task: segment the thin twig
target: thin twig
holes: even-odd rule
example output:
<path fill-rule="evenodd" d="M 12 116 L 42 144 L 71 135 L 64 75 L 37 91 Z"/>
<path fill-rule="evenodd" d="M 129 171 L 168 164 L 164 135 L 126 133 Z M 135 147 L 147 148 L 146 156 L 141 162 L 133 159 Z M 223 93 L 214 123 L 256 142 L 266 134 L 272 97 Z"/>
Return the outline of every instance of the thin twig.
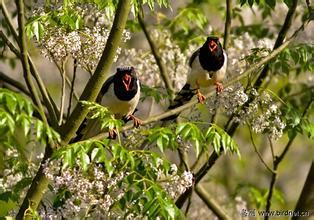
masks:
<path fill-rule="evenodd" d="M 60 111 L 59 121 L 59 125 L 62 125 L 64 109 L 65 101 L 65 88 L 66 82 L 66 78 L 65 74 L 66 76 L 65 63 L 67 62 L 63 61 L 59 69 L 62 81 L 61 92 L 60 108 L 59 113 Z"/>
<path fill-rule="evenodd" d="M 267 136 L 269 143 L 270 149 L 271 151 L 272 159 L 274 162 L 275 156 L 274 149 L 272 140 L 271 139 L 268 134 Z"/>
<path fill-rule="evenodd" d="M 32 75 L 35 79 L 39 89 L 43 98 L 44 104 L 47 108 L 52 124 L 52 128 L 57 128 L 57 119 L 58 111 L 54 102 L 47 90 L 46 87 L 43 82 L 30 56 L 28 54 L 28 61 L 30 66 L 30 70 Z M 21 59 L 21 54 L 17 48 L 16 47 L 3 32 L 4 31 L 0 30 L 0 36 L 3 40 L 5 43 L 16 56 Z M 7 22 L 8 24 L 12 21 L 8 20 Z M 13 28 L 14 32 L 16 31 Z"/>
<path fill-rule="evenodd" d="M 1 10 L 5 19 L 5 20 L 7 23 L 10 31 L 13 36 L 15 41 L 18 43 L 19 43 L 17 31 L 16 33 L 13 23 L 6 6 L 5 3 L 5 1 L 1 0 L 0 0 L 0 4 Z"/>
<path fill-rule="evenodd" d="M 189 197 L 188 199 L 188 203 L 186 207 L 185 214 L 185 216 L 187 216 L 191 205 L 192 200 L 193 192 L 192 192 Z"/>
<path fill-rule="evenodd" d="M 66 74 L 65 77 L 66 85 L 70 88 L 68 89 L 72 89 L 72 83 L 68 76 Z M 77 93 L 73 87 L 73 93 L 72 91 L 73 95 L 72 95 L 76 101 L 79 101 L 79 97 Z"/>
<path fill-rule="evenodd" d="M 21 83 L 20 82 L 13 79 L 9 77 L 5 74 L 2 72 L 0 72 L 0 80 L 1 80 L 6 83 L 12 86 L 21 91 L 28 96 L 30 96 L 30 94 L 26 87 Z"/>
<path fill-rule="evenodd" d="M 249 133 L 250 133 L 250 137 L 252 144 L 254 148 L 255 153 L 257 154 L 260 160 L 267 170 L 268 170 L 272 173 L 274 173 L 274 172 L 267 164 L 264 160 L 262 156 L 258 150 L 253 138 L 253 135 L 250 127 L 248 125 Z"/>
<path fill-rule="evenodd" d="M 231 19 L 232 15 L 231 17 L 232 10 L 231 12 L 232 5 L 232 1 L 230 0 L 226 0 L 226 17 L 225 24 L 224 35 L 224 39 L 223 48 L 226 50 L 228 47 L 230 33 L 231 25 Z"/>
<path fill-rule="evenodd" d="M 81 96 L 81 100 L 95 101 L 108 74 L 119 44 L 121 41 L 122 35 L 131 7 L 131 0 L 120 0 L 118 4 L 113 24 L 104 50 L 101 58 L 95 72 L 88 82 Z M 48 181 L 43 172 L 42 165 L 40 168 L 37 172 L 35 179 L 34 179 L 20 208 L 16 219 L 23 219 L 25 211 L 29 206 L 31 201 L 31 209 L 36 210 L 42 198 L 42 194 L 48 188 Z M 60 132 L 62 137 L 63 145 L 68 143 L 74 135 L 88 113 L 88 109 L 79 104 L 78 104 L 73 111 L 66 123 L 64 123 Z M 42 160 L 42 164 L 48 159 L 50 158 L 51 154 Z"/>
<path fill-rule="evenodd" d="M 226 220 L 230 220 L 232 219 L 226 212 L 218 203 L 205 189 L 201 184 L 200 184 L 195 187 L 195 190 L 198 195 L 211 211 L 220 219 Z"/>
<path fill-rule="evenodd" d="M 138 20 L 141 27 L 149 44 L 154 57 L 157 65 L 160 71 L 161 76 L 164 82 L 167 89 L 167 91 L 171 99 L 171 101 L 174 97 L 174 90 L 172 86 L 171 81 L 168 74 L 165 66 L 158 51 L 158 49 L 150 35 L 146 27 L 146 25 L 143 19 L 143 12 L 139 12 L 138 15 Z"/>
<path fill-rule="evenodd" d="M 18 12 L 18 18 L 19 42 L 21 53 L 21 60 L 23 68 L 24 76 L 27 86 L 29 90 L 32 95 L 32 98 L 35 104 L 37 105 L 39 113 L 40 114 L 43 121 L 47 124 L 47 120 L 45 115 L 44 110 L 42 105 L 36 88 L 32 80 L 31 75 L 29 63 L 28 61 L 26 37 L 25 30 L 25 17 L 24 4 L 22 0 L 15 0 Z"/>
<path fill-rule="evenodd" d="M 289 140 L 281 154 L 279 156 L 275 156 L 273 163 L 273 170 L 276 172 L 272 174 L 272 175 L 268 192 L 265 209 L 267 213 L 270 209 L 271 205 L 271 201 L 275 184 L 277 177 L 277 173 L 278 167 L 281 162 L 284 158 L 286 154 L 289 150 L 297 135 L 296 131 L 293 135 Z M 314 101 L 314 97 L 311 97 L 311 99 L 308 103 L 304 109 L 303 114 L 302 112 L 301 120 L 303 120 L 306 115 L 307 115 L 311 108 L 311 106 Z M 269 216 L 265 216 L 265 218 L 263 219 L 268 220 L 269 218 Z"/>
<path fill-rule="evenodd" d="M 294 38 L 295 37 L 291 38 L 290 38 L 279 47 L 275 50 L 274 50 L 267 56 L 262 59 L 258 62 L 252 65 L 246 70 L 242 73 L 234 77 L 228 81 L 225 85 L 227 87 L 234 84 L 244 78 L 249 74 L 253 72 L 258 68 L 262 66 L 267 63 L 274 58 L 280 53 L 291 43 Z M 159 121 L 170 116 L 178 114 L 183 111 L 190 108 L 194 105 L 198 103 L 198 100 L 191 100 L 191 101 L 181 106 L 158 115 L 152 116 L 142 122 L 143 125 Z M 216 90 L 212 87 L 209 92 L 204 97 L 208 98 L 213 95 L 216 94 Z M 100 134 L 91 138 L 92 139 L 102 139 L 107 136 L 104 132 Z M 125 125 L 120 131 L 124 131 L 132 128 L 134 126 L 130 125 Z"/>
<path fill-rule="evenodd" d="M 74 90 L 74 86 L 76 77 L 77 69 L 77 61 L 78 60 L 74 59 L 73 70 L 73 74 L 71 84 L 69 99 L 67 114 L 67 120 L 70 114 L 72 103 L 72 98 Z"/>

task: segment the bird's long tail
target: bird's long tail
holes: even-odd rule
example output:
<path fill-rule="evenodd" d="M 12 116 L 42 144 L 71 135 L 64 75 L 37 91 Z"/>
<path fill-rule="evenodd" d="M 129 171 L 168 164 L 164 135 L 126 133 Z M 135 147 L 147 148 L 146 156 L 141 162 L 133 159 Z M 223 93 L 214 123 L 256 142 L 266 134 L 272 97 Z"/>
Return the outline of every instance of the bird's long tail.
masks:
<path fill-rule="evenodd" d="M 172 103 L 171 104 L 168 108 L 168 110 L 174 109 L 185 104 L 190 101 L 195 94 L 194 90 L 192 89 L 191 88 L 190 84 L 185 84 L 184 86 L 176 96 Z M 163 121 L 173 120 L 176 119 L 179 115 L 180 114 L 175 114 L 175 115 L 170 116 L 164 119 L 161 120 Z"/>

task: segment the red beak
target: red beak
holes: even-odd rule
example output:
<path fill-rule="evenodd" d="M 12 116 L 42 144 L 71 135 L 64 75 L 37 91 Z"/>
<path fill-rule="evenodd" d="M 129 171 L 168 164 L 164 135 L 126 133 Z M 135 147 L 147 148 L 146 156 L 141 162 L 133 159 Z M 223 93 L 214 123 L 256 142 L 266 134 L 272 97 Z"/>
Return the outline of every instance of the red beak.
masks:
<path fill-rule="evenodd" d="M 217 47 L 217 43 L 215 41 L 211 40 L 209 44 L 209 48 L 211 52 L 215 51 Z"/>
<path fill-rule="evenodd" d="M 130 89 L 131 80 L 131 76 L 127 74 L 126 73 L 123 77 L 122 81 L 125 87 L 126 91 L 129 91 Z"/>

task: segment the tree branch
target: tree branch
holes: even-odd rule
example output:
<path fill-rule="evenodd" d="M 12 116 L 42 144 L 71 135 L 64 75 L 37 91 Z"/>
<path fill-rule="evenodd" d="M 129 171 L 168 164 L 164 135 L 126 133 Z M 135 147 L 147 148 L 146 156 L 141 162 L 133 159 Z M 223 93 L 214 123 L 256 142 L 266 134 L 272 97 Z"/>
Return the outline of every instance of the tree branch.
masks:
<path fill-rule="evenodd" d="M 61 65 L 60 69 L 59 69 L 61 77 L 62 82 L 60 83 L 62 84 L 61 87 L 60 109 L 59 113 L 60 112 L 59 120 L 58 124 L 61 126 L 63 121 L 63 117 L 65 101 L 65 92 L 66 80 L 66 76 L 65 63 L 64 61 Z"/>
<path fill-rule="evenodd" d="M 277 37 L 276 41 L 274 45 L 273 50 L 275 50 L 282 45 L 287 33 L 291 26 L 291 24 L 295 14 L 298 0 L 293 0 L 292 4 L 293 4 L 289 9 L 286 15 L 285 20 Z M 253 87 L 257 89 L 261 88 L 263 81 L 267 78 L 269 70 L 269 66 L 268 64 L 264 66 L 264 67 L 254 84 Z M 228 133 L 232 135 L 236 130 L 239 125 L 239 123 L 235 122 L 233 123 L 232 123 L 228 130 Z M 304 22 L 299 29 L 295 31 L 291 38 L 294 38 L 305 26 Z M 251 97 L 247 103 L 246 103 L 244 107 L 248 106 L 253 100 Z M 232 115 L 228 122 L 231 122 L 234 117 L 234 115 Z M 227 123 L 225 127 L 229 126 L 229 123 Z"/>
<path fill-rule="evenodd" d="M 85 88 L 81 97 L 81 100 L 87 100 L 91 101 L 95 100 L 108 74 L 116 52 L 118 46 L 121 40 L 122 35 L 130 9 L 131 0 L 120 0 L 117 9 L 115 17 L 112 28 L 110 32 L 108 40 L 100 61 L 96 69 L 95 74 L 91 78 L 87 84 Z M 43 193 L 46 189 L 48 185 L 48 181 L 43 172 L 42 165 L 36 175 L 27 194 L 19 211 L 16 219 L 23 219 L 24 213 L 28 207 L 30 202 L 32 210 L 36 210 L 42 198 Z M 78 104 L 69 118 L 65 124 L 63 124 L 61 132 L 63 144 L 67 144 L 78 128 L 85 117 L 87 113 L 87 109 L 82 106 Z M 46 160 L 50 158 L 52 152 L 51 148 L 47 145 L 45 157 L 42 161 L 43 165 L 46 161 Z"/>
<path fill-rule="evenodd" d="M 1 80 L 6 83 L 14 87 L 22 92 L 28 96 L 30 96 L 30 94 L 26 87 L 21 83 L 20 82 L 13 79 L 9 77 L 5 74 L 2 72 L 0 72 L 0 80 Z"/>
<path fill-rule="evenodd" d="M 99 63 L 93 75 L 88 82 L 79 100 L 95 101 L 98 95 L 105 80 L 108 76 L 117 49 L 121 41 L 122 34 L 127 20 L 130 9 L 131 0 L 120 0 L 117 9 L 113 24 L 104 50 Z M 68 120 L 61 128 L 60 132 L 62 136 L 63 143 L 68 143 L 75 134 L 75 133 L 86 116 L 88 112 L 88 107 L 84 106 L 79 102 L 74 109 Z"/>
<path fill-rule="evenodd" d="M 75 58 L 73 66 L 73 74 L 71 84 L 69 99 L 67 114 L 67 120 L 70 115 L 72 103 L 72 98 L 74 91 L 74 86 L 76 77 L 77 69 L 77 61 Z"/>
<path fill-rule="evenodd" d="M 252 65 L 252 66 L 243 73 L 227 83 L 226 85 L 228 86 L 239 80 L 243 78 L 244 73 L 245 75 L 246 76 L 262 66 L 262 65 L 267 63 L 277 55 L 288 46 L 301 30 L 305 27 L 303 23 L 300 28 L 287 40 L 278 47 L 272 51 L 269 55 L 257 63 Z M 214 151 L 210 156 L 208 160 L 195 175 L 195 184 L 196 184 L 204 177 L 214 164 L 219 157 L 219 155 Z M 176 203 L 177 204 L 179 208 L 181 208 L 189 195 L 189 191 L 187 189 L 178 199 Z M 240 123 L 234 123 L 228 131 L 228 135 L 233 135 L 239 124 Z M 213 90 L 212 93 L 214 92 Z"/>
<path fill-rule="evenodd" d="M 47 120 L 45 115 L 44 110 L 42 105 L 38 94 L 31 77 L 30 69 L 28 59 L 27 50 L 26 37 L 25 33 L 24 4 L 22 0 L 15 0 L 18 12 L 18 18 L 19 42 L 21 53 L 21 60 L 23 68 L 24 76 L 27 86 L 29 90 L 32 95 L 32 98 L 34 102 L 38 107 L 39 114 L 40 114 L 43 121 L 47 124 Z"/>
<path fill-rule="evenodd" d="M 220 219 L 226 220 L 230 220 L 232 219 L 226 212 L 205 189 L 202 185 L 198 185 L 195 187 L 195 191 L 198 195 L 212 212 Z"/>
<path fill-rule="evenodd" d="M 36 175 L 33 180 L 31 185 L 27 192 L 27 193 L 19 210 L 16 216 L 17 220 L 27 219 L 31 220 L 32 216 L 31 215 L 27 215 L 26 211 L 29 207 L 33 209 L 34 210 L 36 210 L 46 189 L 47 189 L 49 182 L 49 181 L 44 174 L 44 166 L 46 162 L 50 157 L 52 154 L 52 150 L 51 146 L 48 145 L 45 150 L 45 154 Z"/>
<path fill-rule="evenodd" d="M 253 136 L 251 128 L 248 126 L 249 131 L 250 135 L 250 138 L 255 152 L 258 156 L 260 160 L 267 170 L 271 172 L 272 173 L 274 173 L 274 170 L 271 169 L 264 160 L 261 154 L 258 150 L 253 138 Z"/>
<path fill-rule="evenodd" d="M 34 64 L 30 56 L 28 54 L 28 61 L 30 66 L 30 70 L 32 75 L 35 79 L 40 91 L 43 98 L 44 103 L 48 110 L 52 125 L 53 129 L 58 127 L 57 119 L 58 111 L 55 104 L 49 94 Z M 19 51 L 15 46 L 3 32 L 4 31 L 0 30 L 0 36 L 13 53 L 20 59 L 22 58 L 21 54 Z M 7 23 L 9 22 L 11 21 L 7 21 Z"/>
<path fill-rule="evenodd" d="M 311 166 L 308 173 L 307 177 L 300 196 L 296 205 L 295 212 L 301 212 L 301 211 L 305 212 L 309 212 L 310 215 L 313 215 L 314 213 L 313 205 L 314 203 L 314 161 L 312 161 Z M 296 220 L 302 218 L 299 216 L 294 216 L 293 215 L 292 220 Z"/>
<path fill-rule="evenodd" d="M 18 43 L 19 43 L 18 36 L 14 28 L 14 26 L 12 20 L 9 15 L 7 8 L 4 1 L 2 0 L 0 0 L 0 4 L 1 10 L 6 21 L 8 25 L 10 31 L 13 36 L 15 41 Z"/>
<path fill-rule="evenodd" d="M 229 80 L 226 84 L 225 82 L 225 87 L 227 87 L 234 84 L 242 79 L 246 77 L 260 67 L 267 63 L 274 58 L 280 53 L 291 43 L 294 38 L 294 37 L 289 39 L 279 47 L 268 55 L 262 59 L 258 62 L 252 65 L 246 70 L 242 73 Z M 142 125 L 148 124 L 159 121 L 170 116 L 178 114 L 185 110 L 190 108 L 194 105 L 198 103 L 198 100 L 191 100 L 191 101 L 181 106 L 158 115 L 153 116 L 143 121 Z M 99 140 L 105 138 L 107 134 L 106 133 L 102 133 L 100 134 L 95 136 L 90 139 L 92 139 Z M 213 95 L 216 94 L 216 90 L 212 87 L 209 92 L 204 97 L 208 98 Z M 125 125 L 120 131 L 124 131 L 132 128 L 134 126 L 130 125 Z"/>
<path fill-rule="evenodd" d="M 231 16 L 232 10 L 231 12 L 232 4 L 231 0 L 226 0 L 226 17 L 225 24 L 224 35 L 224 39 L 223 48 L 226 50 L 228 47 L 230 33 L 231 25 Z"/>
<path fill-rule="evenodd" d="M 270 210 L 271 205 L 271 201 L 273 193 L 274 186 L 277 178 L 277 173 L 278 167 L 281 162 L 284 158 L 286 154 L 290 148 L 297 135 L 297 133 L 293 133 L 292 137 L 289 140 L 281 154 L 279 156 L 275 156 L 273 163 L 273 168 L 274 172 L 272 175 L 270 184 L 267 197 L 265 210 L 268 211 Z M 313 96 L 305 108 L 302 114 L 301 120 L 305 117 L 310 110 L 311 108 L 312 103 L 314 102 L 314 98 Z M 265 216 L 265 220 L 269 219 L 269 216 Z"/>
<path fill-rule="evenodd" d="M 165 66 L 162 60 L 158 50 L 146 27 L 146 25 L 143 19 L 143 12 L 139 12 L 138 15 L 138 20 L 141 27 L 149 44 L 153 55 L 155 59 L 157 65 L 160 71 L 161 76 L 164 82 L 171 101 L 174 97 L 174 90 L 170 79 Z"/>

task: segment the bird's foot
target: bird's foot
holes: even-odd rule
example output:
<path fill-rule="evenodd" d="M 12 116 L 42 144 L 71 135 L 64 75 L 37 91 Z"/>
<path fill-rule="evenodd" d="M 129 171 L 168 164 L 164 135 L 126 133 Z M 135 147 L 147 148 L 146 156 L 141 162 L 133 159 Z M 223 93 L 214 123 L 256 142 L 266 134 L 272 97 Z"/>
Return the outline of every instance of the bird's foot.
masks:
<path fill-rule="evenodd" d="M 114 129 L 109 129 L 109 133 L 108 131 L 109 135 L 109 139 L 116 139 L 117 133 L 118 132 Z"/>
<path fill-rule="evenodd" d="M 222 92 L 224 88 L 222 83 L 219 82 L 215 82 L 216 90 L 217 93 L 221 93 Z"/>
<path fill-rule="evenodd" d="M 133 120 L 133 124 L 135 128 L 137 128 L 141 125 L 142 125 L 143 122 L 141 122 L 143 121 L 133 115 L 129 115 L 128 118 L 131 118 Z"/>
<path fill-rule="evenodd" d="M 198 88 L 197 93 L 197 95 L 196 93 L 198 100 L 198 102 L 202 104 L 203 104 L 206 98 L 199 90 Z"/>

